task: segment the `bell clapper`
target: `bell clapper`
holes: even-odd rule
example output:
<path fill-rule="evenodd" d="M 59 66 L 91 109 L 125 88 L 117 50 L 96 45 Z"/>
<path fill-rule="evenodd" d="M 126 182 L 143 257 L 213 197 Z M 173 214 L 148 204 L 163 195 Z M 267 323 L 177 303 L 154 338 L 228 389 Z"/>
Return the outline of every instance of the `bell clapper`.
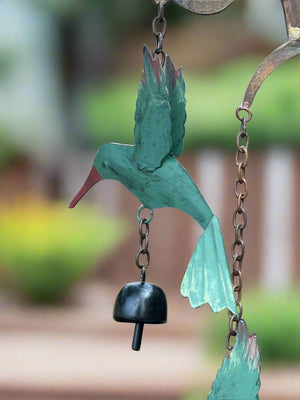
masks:
<path fill-rule="evenodd" d="M 136 322 L 135 327 L 132 344 L 132 349 L 136 351 L 139 351 L 141 346 L 143 331 L 144 327 L 144 323 L 138 322 Z"/>

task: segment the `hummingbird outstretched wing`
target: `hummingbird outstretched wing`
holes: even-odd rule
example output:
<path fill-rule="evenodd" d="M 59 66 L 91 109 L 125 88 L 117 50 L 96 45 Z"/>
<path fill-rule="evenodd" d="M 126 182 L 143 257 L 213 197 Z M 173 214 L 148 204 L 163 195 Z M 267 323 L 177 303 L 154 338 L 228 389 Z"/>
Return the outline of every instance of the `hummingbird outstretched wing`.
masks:
<path fill-rule="evenodd" d="M 144 64 L 142 80 L 139 85 L 135 116 L 135 128 L 134 133 L 135 139 L 134 158 L 140 170 L 150 172 L 160 167 L 164 158 L 169 154 L 172 143 L 171 130 L 171 111 L 165 73 L 158 58 L 154 59 L 148 49 L 145 45 L 143 49 L 144 59 Z"/>
<path fill-rule="evenodd" d="M 260 351 L 257 342 L 256 335 L 249 335 L 247 327 L 244 321 L 240 319 L 237 329 L 236 341 L 232 350 L 224 358 L 222 366 L 218 372 L 210 393 L 207 400 L 223 400 L 227 399 L 234 400 L 240 400 L 244 399 L 259 400 L 259 396 L 258 393 L 261 385 L 260 376 Z"/>
<path fill-rule="evenodd" d="M 167 87 L 169 94 L 169 100 L 171 108 L 171 129 L 172 143 L 170 151 L 170 154 L 177 158 L 181 153 L 183 149 L 183 140 L 185 133 L 186 110 L 185 87 L 185 82 L 182 75 L 182 68 L 175 69 L 170 57 L 166 55 L 166 67 L 165 65 Z"/>

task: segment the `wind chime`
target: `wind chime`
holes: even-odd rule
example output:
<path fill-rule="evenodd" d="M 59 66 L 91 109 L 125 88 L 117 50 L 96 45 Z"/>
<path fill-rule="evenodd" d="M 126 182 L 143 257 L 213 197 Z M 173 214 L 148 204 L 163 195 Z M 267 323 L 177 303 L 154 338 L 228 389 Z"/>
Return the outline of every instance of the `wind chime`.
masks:
<path fill-rule="evenodd" d="M 164 13 L 165 5 L 171 0 L 152 0 L 158 7 L 158 14 L 151 25 L 157 42 L 153 52 L 143 46 L 143 71 L 136 104 L 134 138 L 135 145 L 105 143 L 98 151 L 88 178 L 70 204 L 72 209 L 89 189 L 100 180 L 111 179 L 119 181 L 137 197 L 142 204 L 137 213 L 139 228 L 139 249 L 136 256 L 136 265 L 140 271 L 140 280 L 126 285 L 120 290 L 115 303 L 113 315 L 116 321 L 135 323 L 132 350 L 140 350 L 144 324 L 154 324 L 165 323 L 167 319 L 167 302 L 163 290 L 157 286 L 146 282 L 146 271 L 150 264 L 149 241 L 149 227 L 155 208 L 172 207 L 182 210 L 194 218 L 204 231 L 189 262 L 181 287 L 181 294 L 189 299 L 191 306 L 196 309 L 207 302 L 215 313 L 227 308 L 229 316 L 229 330 L 226 343 L 228 352 L 213 384 L 208 400 L 229 400 L 257 399 L 260 386 L 260 352 L 255 334 L 250 335 L 243 319 L 242 294 L 242 267 L 245 251 L 243 234 L 247 224 L 247 215 L 244 205 L 248 192 L 246 169 L 248 162 L 249 138 L 246 125 L 252 118 L 251 106 L 258 89 L 273 70 L 286 60 L 300 54 L 300 0 L 281 0 L 284 10 L 289 40 L 268 56 L 259 66 L 248 86 L 241 106 L 236 109 L 236 116 L 242 125 L 237 137 L 236 165 L 238 171 L 233 190 L 237 199 L 237 207 L 233 214 L 233 222 L 235 237 L 231 250 L 232 256 L 232 272 L 229 268 L 219 222 L 186 170 L 176 159 L 182 152 L 186 117 L 185 85 L 181 68 L 176 70 L 171 59 L 163 50 L 163 40 L 166 34 L 167 24 Z M 178 5 L 197 14 L 215 14 L 227 8 L 234 0 L 173 0 Z M 143 210 L 148 212 L 147 217 L 142 217 Z M 233 336 L 236 340 L 231 344 Z"/>

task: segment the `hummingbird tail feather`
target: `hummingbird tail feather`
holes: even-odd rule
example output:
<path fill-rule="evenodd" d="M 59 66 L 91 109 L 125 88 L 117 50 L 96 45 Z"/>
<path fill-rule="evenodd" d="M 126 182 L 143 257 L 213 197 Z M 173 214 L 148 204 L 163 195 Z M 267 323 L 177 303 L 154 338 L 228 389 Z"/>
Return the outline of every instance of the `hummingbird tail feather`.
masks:
<path fill-rule="evenodd" d="M 220 224 L 216 215 L 213 216 L 209 224 L 200 238 L 190 261 L 181 285 L 181 293 L 183 297 L 188 297 L 193 308 L 196 308 L 208 302 L 213 312 L 219 312 L 226 308 L 237 316 L 237 311 L 232 286 L 231 277 L 227 261 Z"/>

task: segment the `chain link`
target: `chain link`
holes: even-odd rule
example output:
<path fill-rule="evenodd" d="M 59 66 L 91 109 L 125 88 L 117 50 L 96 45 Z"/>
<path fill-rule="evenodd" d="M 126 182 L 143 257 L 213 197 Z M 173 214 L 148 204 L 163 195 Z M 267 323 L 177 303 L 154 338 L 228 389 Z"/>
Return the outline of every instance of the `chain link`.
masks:
<path fill-rule="evenodd" d="M 249 136 L 247 132 L 247 123 L 252 119 L 252 112 L 248 109 L 240 106 L 236 111 L 236 116 L 241 122 L 241 128 L 237 136 L 237 149 L 235 161 L 237 168 L 237 178 L 234 185 L 234 193 L 237 199 L 237 206 L 232 219 L 234 229 L 235 237 L 231 247 L 232 265 L 232 281 L 238 315 L 236 315 L 229 311 L 229 329 L 226 346 L 230 351 L 234 348 L 230 343 L 231 338 L 236 336 L 237 326 L 238 322 L 242 318 L 243 310 L 241 302 L 242 296 L 243 280 L 242 271 L 244 255 L 245 255 L 244 230 L 247 225 L 247 213 L 244 207 L 244 202 L 248 195 L 248 184 L 246 178 L 246 169 L 248 162 Z M 246 112 L 248 116 L 241 116 L 242 111 Z M 234 322 L 236 326 L 234 327 Z"/>
<path fill-rule="evenodd" d="M 141 271 L 141 281 L 144 282 L 146 275 L 146 270 L 150 263 L 150 253 L 148 249 L 149 243 L 149 223 L 151 222 L 153 214 L 153 210 L 149 209 L 150 213 L 150 217 L 148 219 L 144 218 L 141 219 L 139 215 L 141 210 L 146 207 L 143 206 L 138 209 L 137 217 L 139 224 L 139 249 L 136 255 L 136 265 Z M 142 256 L 144 259 L 142 262 Z"/>
<path fill-rule="evenodd" d="M 154 0 L 154 4 L 158 5 L 158 14 L 153 20 L 152 25 L 152 29 L 153 33 L 156 38 L 156 45 L 155 49 L 152 54 L 156 55 L 154 54 L 161 55 L 162 59 L 161 62 L 162 66 L 164 65 L 165 61 L 165 54 L 163 50 L 163 40 L 166 34 L 167 30 L 167 23 L 166 19 L 164 15 L 164 6 L 170 1 L 168 0 Z"/>

